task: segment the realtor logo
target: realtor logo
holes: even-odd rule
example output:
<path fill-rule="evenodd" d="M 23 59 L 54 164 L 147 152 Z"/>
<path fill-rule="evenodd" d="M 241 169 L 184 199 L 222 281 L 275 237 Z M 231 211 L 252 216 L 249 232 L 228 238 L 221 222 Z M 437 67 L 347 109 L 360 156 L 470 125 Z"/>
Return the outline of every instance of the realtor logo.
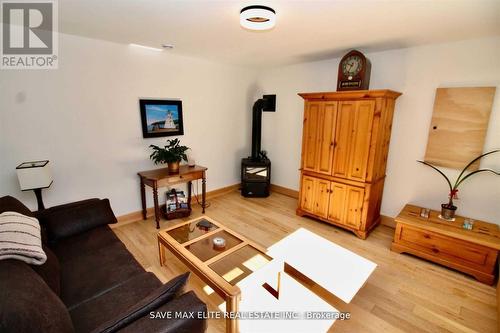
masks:
<path fill-rule="evenodd" d="M 1 69 L 56 69 L 58 65 L 57 48 L 57 4 L 55 0 L 43 0 L 45 1 L 29 0 L 24 1 L 16 0 L 2 1 L 1 5 L 2 11 L 2 30 Z"/>

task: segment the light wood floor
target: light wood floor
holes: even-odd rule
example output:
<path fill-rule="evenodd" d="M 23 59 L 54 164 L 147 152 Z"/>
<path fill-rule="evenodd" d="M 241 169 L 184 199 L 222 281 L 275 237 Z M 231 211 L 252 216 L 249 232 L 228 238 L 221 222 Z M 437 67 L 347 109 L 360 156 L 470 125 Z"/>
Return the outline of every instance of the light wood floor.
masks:
<path fill-rule="evenodd" d="M 350 304 L 332 304 L 339 310 L 351 312 L 352 318 L 346 321 L 338 321 L 331 327 L 330 332 L 496 332 L 496 290 L 462 274 L 410 256 L 393 253 L 389 249 L 393 234 L 393 229 L 383 226 L 378 226 L 366 240 L 361 240 L 350 233 L 324 223 L 307 218 L 302 218 L 295 215 L 297 200 L 274 192 L 268 199 L 247 199 L 240 196 L 236 191 L 222 196 L 211 199 L 211 206 L 207 209 L 206 214 L 265 247 L 267 247 L 300 227 L 304 227 L 344 247 L 377 263 L 378 267 L 364 286 Z M 167 251 L 167 265 L 161 268 L 159 264 L 156 237 L 156 230 L 152 219 L 117 226 L 114 231 L 138 260 L 147 270 L 155 273 L 161 281 L 166 281 L 188 270 L 183 264 Z M 189 286 L 214 312 L 222 301 L 216 294 L 207 295 L 203 288 L 205 284 L 192 273 Z M 224 332 L 224 321 L 209 320 L 208 332 Z M 161 229 L 180 222 L 180 219 L 172 221 L 161 221 Z M 318 256 L 318 263 L 329 265 L 329 259 Z M 195 209 L 190 219 L 201 215 L 201 210 Z"/>

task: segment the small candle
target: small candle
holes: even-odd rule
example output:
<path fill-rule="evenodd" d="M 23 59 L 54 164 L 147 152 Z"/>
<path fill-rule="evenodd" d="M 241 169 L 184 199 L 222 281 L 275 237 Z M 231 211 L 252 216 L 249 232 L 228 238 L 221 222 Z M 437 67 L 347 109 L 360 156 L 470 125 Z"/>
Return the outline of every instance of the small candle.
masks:
<path fill-rule="evenodd" d="M 225 248 L 226 244 L 226 240 L 224 238 L 220 237 L 215 237 L 213 240 L 213 242 L 214 248 L 218 249 L 222 249 Z"/>

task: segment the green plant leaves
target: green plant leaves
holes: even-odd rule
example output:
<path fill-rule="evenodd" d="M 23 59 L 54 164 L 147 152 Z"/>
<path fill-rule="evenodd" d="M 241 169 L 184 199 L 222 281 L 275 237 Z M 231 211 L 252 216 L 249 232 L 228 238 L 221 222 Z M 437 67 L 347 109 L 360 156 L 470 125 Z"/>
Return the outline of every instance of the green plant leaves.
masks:
<path fill-rule="evenodd" d="M 440 170 L 436 167 L 429 163 L 424 161 L 419 160 L 416 162 L 419 162 L 432 168 L 442 175 L 445 179 L 447 182 L 449 186 L 450 194 L 453 189 L 450 179 Z"/>
<path fill-rule="evenodd" d="M 496 149 L 491 151 L 490 151 L 480 155 L 469 162 L 461 172 L 457 179 L 455 183 L 455 188 L 457 188 L 460 183 L 467 178 L 473 174 L 477 173 L 475 172 L 473 172 L 469 174 L 462 179 L 463 174 L 464 174 L 469 167 L 477 161 L 486 156 L 495 153 L 500 152 L 500 149 Z M 497 173 L 492 170 L 491 171 L 495 173 Z"/>
<path fill-rule="evenodd" d="M 158 146 L 154 145 L 148 146 L 153 150 L 150 155 L 150 159 L 156 164 L 168 163 L 177 162 L 183 160 L 187 161 L 187 156 L 186 152 L 190 147 L 180 145 L 180 140 L 176 138 L 177 139 L 167 140 L 166 145 L 162 148 Z"/>
<path fill-rule="evenodd" d="M 476 174 L 484 172 L 490 172 L 497 175 L 500 175 L 500 172 L 498 172 L 488 168 L 479 169 L 471 172 L 465 175 L 464 175 L 468 168 L 477 161 L 486 156 L 495 153 L 500 152 L 500 149 L 496 149 L 491 151 L 484 153 L 475 158 L 466 165 L 457 178 L 453 186 L 452 185 L 450 179 L 440 170 L 436 167 L 429 163 L 424 161 L 418 160 L 418 162 L 428 166 L 432 168 L 438 172 L 444 177 L 447 182 L 449 186 L 450 192 L 450 204 L 452 201 L 453 193 L 458 191 L 458 186 L 467 179 Z"/>

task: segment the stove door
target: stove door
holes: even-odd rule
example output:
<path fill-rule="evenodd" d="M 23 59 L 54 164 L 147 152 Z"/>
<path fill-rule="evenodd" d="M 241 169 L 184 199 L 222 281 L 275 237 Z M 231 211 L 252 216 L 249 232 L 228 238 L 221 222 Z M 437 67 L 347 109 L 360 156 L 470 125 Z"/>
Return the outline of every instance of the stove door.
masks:
<path fill-rule="evenodd" d="M 243 174 L 244 180 L 251 181 L 267 181 L 269 173 L 269 172 L 267 167 L 253 167 L 248 166 L 244 167 Z"/>

